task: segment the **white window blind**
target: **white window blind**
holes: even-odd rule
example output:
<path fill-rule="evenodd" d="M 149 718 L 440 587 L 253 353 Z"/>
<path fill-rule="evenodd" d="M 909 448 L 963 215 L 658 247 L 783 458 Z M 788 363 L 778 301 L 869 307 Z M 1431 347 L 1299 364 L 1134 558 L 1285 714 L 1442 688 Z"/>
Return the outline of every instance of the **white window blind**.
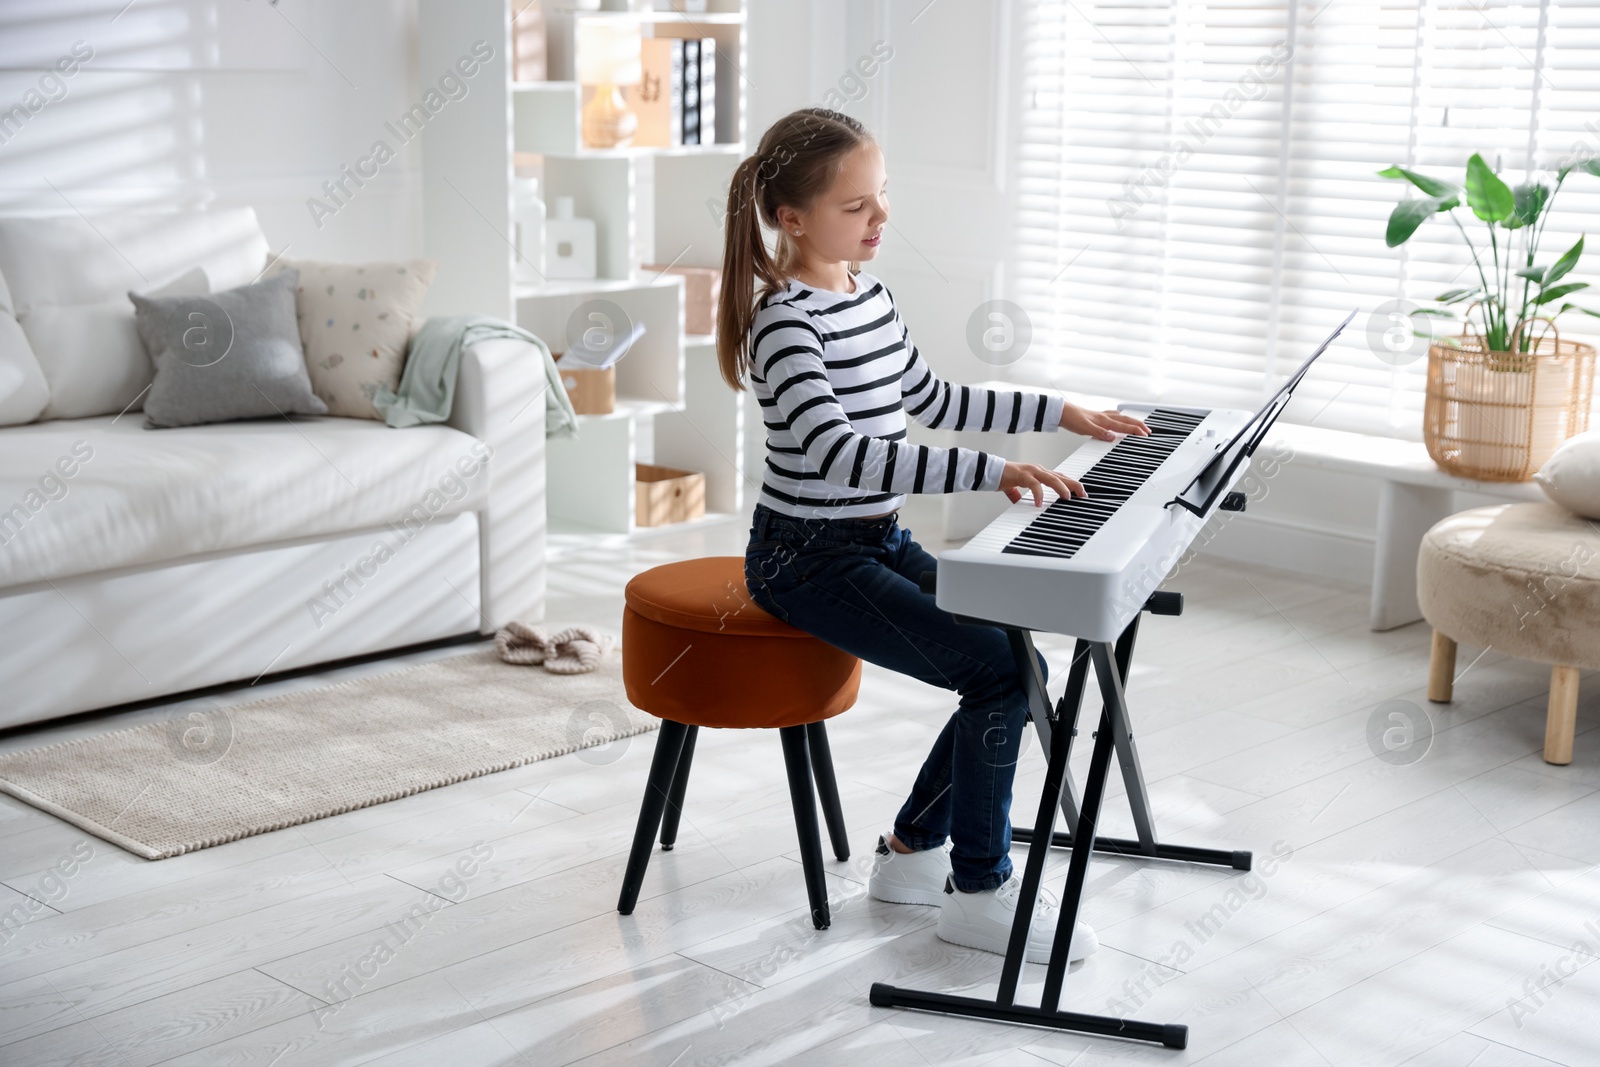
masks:
<path fill-rule="evenodd" d="M 1255 406 L 1353 306 L 1363 309 L 1306 383 L 1285 419 L 1415 439 L 1419 437 L 1426 356 L 1399 367 L 1380 358 L 1368 336 L 1369 317 L 1386 302 L 1403 298 L 1427 306 L 1437 294 L 1478 280 L 1461 235 L 1444 215 L 1428 220 L 1408 244 L 1392 250 L 1384 242 L 1385 221 L 1396 202 L 1417 192 L 1374 173 L 1393 163 L 1460 183 L 1467 157 L 1478 151 L 1511 185 L 1576 155 L 1600 155 L 1600 3 L 1541 0 L 1027 0 L 1012 295 L 1033 320 L 1033 345 L 1009 375 L 1021 382 L 1136 399 L 1214 406 Z M 1539 263 L 1549 263 L 1600 220 L 1600 178 L 1569 173 L 1541 242 Z M 1600 320 L 1570 312 L 1559 321 L 1562 336 L 1595 343 Z M 1489 255 L 1485 227 L 1464 208 L 1457 213 L 1484 258 Z M 1570 277 L 1593 282 L 1600 259 L 1591 249 Z M 1571 297 L 1600 310 L 1600 294 Z"/>

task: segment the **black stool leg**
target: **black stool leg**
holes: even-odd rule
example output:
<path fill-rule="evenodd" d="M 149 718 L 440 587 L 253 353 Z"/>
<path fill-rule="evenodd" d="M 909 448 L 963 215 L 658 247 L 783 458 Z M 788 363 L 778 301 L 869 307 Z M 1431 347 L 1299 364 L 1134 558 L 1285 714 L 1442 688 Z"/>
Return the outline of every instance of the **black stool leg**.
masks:
<path fill-rule="evenodd" d="M 665 809 L 660 836 L 661 847 L 665 852 L 673 849 L 681 816 L 685 791 L 697 735 L 698 726 L 689 725 L 673 778 Z"/>
<path fill-rule="evenodd" d="M 850 855 L 845 825 L 824 722 L 818 721 L 806 725 L 807 739 L 816 786 L 836 860 L 847 861 Z"/>
<path fill-rule="evenodd" d="M 618 912 L 630 915 L 634 909 L 672 783 L 672 778 L 681 754 L 689 726 L 670 720 L 663 720 L 659 733 L 618 905 Z"/>
<path fill-rule="evenodd" d="M 821 845 L 807 744 L 807 732 L 804 724 L 779 728 L 781 736 L 805 879 L 813 924 L 818 930 L 828 928 L 831 922 L 821 854 Z"/>

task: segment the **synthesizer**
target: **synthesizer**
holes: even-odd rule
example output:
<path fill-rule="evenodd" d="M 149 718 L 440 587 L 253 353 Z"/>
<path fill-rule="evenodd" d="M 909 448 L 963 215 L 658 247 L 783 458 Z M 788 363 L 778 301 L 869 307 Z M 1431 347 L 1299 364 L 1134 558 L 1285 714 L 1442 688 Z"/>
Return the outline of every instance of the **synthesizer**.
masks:
<path fill-rule="evenodd" d="M 1045 488 L 1043 506 L 1035 506 L 1030 492 L 960 548 L 945 551 L 938 559 L 936 603 L 951 613 L 1015 627 L 1058 633 L 1099 642 L 1114 641 L 1193 541 L 1208 518 L 1172 502 L 1255 415 L 1251 411 L 1123 403 L 1118 410 L 1144 420 L 1151 434 L 1085 443 L 1054 470 L 1083 484 L 1088 498 L 1062 498 Z M 1242 464 L 1234 473 L 1229 486 L 1246 472 Z"/>

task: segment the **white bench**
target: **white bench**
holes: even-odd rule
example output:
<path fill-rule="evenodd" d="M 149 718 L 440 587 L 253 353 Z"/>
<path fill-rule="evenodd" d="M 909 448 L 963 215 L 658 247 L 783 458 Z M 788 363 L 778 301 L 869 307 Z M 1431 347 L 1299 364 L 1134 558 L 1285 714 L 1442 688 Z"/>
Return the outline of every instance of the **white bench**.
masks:
<path fill-rule="evenodd" d="M 1411 442 L 1309 426 L 1278 423 L 1268 438 L 1294 450 L 1288 464 L 1365 476 L 1380 480 L 1380 489 L 1371 584 L 1370 628 L 1382 632 L 1423 619 L 1417 597 L 1417 560 L 1423 536 L 1436 523 L 1459 510 L 1452 494 L 1463 490 L 1513 502 L 1541 501 L 1546 499 L 1536 484 L 1483 482 L 1449 475 L 1436 466 L 1421 442 Z"/>

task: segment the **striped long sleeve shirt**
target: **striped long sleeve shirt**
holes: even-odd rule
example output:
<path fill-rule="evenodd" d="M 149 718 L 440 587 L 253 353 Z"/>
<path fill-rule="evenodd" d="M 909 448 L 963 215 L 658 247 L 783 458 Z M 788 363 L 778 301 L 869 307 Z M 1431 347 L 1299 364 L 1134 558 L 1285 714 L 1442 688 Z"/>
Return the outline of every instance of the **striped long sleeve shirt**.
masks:
<path fill-rule="evenodd" d="M 907 414 L 926 427 L 952 430 L 1057 431 L 1064 401 L 1057 395 L 953 385 L 935 377 L 913 342 L 884 284 L 862 271 L 854 276 L 855 293 L 846 294 L 815 289 L 796 280 L 761 301 L 751 327 L 751 387 L 761 405 L 767 438 L 767 460 L 759 502 L 773 510 L 796 517 L 843 518 L 880 514 L 900 507 L 907 494 L 999 489 L 1004 459 L 969 448 L 918 445 L 907 442 Z"/>

